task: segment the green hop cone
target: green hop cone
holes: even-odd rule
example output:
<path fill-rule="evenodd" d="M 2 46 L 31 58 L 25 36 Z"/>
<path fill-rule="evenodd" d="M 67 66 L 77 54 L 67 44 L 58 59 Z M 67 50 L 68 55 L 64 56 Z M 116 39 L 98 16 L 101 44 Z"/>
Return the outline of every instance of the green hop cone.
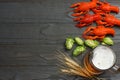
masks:
<path fill-rule="evenodd" d="M 100 43 L 103 45 L 108 45 L 106 43 L 102 42 Z"/>
<path fill-rule="evenodd" d="M 74 42 L 75 42 L 73 38 L 69 37 L 67 39 L 66 37 L 66 42 L 65 43 L 66 49 L 70 49 L 69 50 L 73 47 Z"/>
<path fill-rule="evenodd" d="M 84 43 L 82 39 L 78 37 L 75 37 L 75 40 L 78 45 L 84 45 Z"/>
<path fill-rule="evenodd" d="M 104 39 L 103 37 L 102 43 L 105 43 L 107 45 L 113 45 L 114 44 L 113 40 L 109 37 L 105 37 Z"/>
<path fill-rule="evenodd" d="M 94 40 L 94 42 L 96 45 L 97 47 L 99 44 L 100 43 L 96 40 Z"/>
<path fill-rule="evenodd" d="M 73 56 L 78 56 L 79 55 L 86 50 L 85 46 L 78 46 L 74 49 L 73 54 Z"/>
<path fill-rule="evenodd" d="M 95 40 L 85 40 L 85 45 L 89 47 L 94 49 L 96 47 L 99 45 L 99 42 Z"/>

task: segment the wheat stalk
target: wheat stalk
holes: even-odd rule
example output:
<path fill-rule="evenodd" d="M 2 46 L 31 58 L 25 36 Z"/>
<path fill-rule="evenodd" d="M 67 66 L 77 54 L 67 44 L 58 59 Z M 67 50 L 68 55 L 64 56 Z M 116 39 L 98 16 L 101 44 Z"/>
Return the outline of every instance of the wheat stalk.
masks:
<path fill-rule="evenodd" d="M 66 73 L 72 75 L 76 75 L 90 79 L 101 80 L 107 80 L 103 78 L 102 79 L 95 76 L 92 76 L 94 75 L 88 72 L 90 71 L 88 71 L 84 68 L 78 63 L 76 62 L 71 58 L 70 59 L 70 55 L 69 57 L 66 53 L 66 55 L 63 53 L 59 51 L 56 53 L 58 53 L 57 58 L 61 63 L 61 67 L 60 71 L 63 73 Z"/>

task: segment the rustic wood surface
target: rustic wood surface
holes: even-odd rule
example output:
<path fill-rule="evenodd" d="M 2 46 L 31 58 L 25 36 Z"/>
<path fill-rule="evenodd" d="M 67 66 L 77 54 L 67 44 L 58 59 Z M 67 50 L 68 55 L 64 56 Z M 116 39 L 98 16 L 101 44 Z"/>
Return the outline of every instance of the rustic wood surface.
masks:
<path fill-rule="evenodd" d="M 79 1 L 83 1 L 83 0 L 0 0 L 0 80 L 84 80 L 81 78 L 76 76 L 72 76 L 66 75 L 59 73 L 58 68 L 56 65 L 57 61 L 55 57 L 56 53 L 54 52 L 57 50 L 64 50 L 64 46 L 65 38 L 69 36 L 81 36 L 81 34 L 85 28 L 79 29 L 75 27 L 74 26 L 75 23 L 71 20 L 69 12 L 72 10 L 68 7 L 73 3 Z M 112 49 L 116 52 L 117 58 L 117 62 L 116 64 L 120 66 L 120 28 L 116 27 L 115 26 L 116 33 L 115 37 L 112 37 L 115 43 L 113 47 L 112 45 Z M 108 80 L 120 80 L 120 74 L 116 74 L 110 73 L 109 71 L 101 75 L 102 78 L 106 78 Z M 112 4 L 119 6 L 120 5 L 120 1 L 118 0 L 106 0 Z M 116 14 L 116 17 L 120 18 L 120 14 Z M 89 0 L 85 0 L 84 1 L 88 1 Z"/>

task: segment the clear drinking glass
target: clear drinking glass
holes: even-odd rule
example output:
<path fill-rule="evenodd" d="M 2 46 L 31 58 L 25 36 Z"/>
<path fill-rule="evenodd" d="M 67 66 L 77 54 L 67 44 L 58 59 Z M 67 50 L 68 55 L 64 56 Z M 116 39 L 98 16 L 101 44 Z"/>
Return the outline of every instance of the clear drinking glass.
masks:
<path fill-rule="evenodd" d="M 89 53 L 85 55 L 84 60 L 84 65 L 85 67 L 91 74 L 96 75 L 100 74 L 105 71 L 108 70 L 113 69 L 112 72 L 113 70 L 118 72 L 119 70 L 120 72 L 120 67 L 116 65 L 116 54 L 115 53 L 110 47 L 101 45 L 99 46 L 94 49 L 94 50 Z"/>

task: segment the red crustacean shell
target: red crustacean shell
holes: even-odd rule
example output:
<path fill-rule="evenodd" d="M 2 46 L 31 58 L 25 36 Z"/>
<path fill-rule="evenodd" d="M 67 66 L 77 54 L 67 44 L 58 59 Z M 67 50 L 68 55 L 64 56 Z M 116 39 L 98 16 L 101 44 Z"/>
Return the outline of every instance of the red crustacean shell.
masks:
<path fill-rule="evenodd" d="M 99 2 L 99 6 L 98 6 L 95 8 L 91 10 L 95 13 L 102 13 L 100 14 L 108 13 L 112 12 L 119 13 L 119 7 L 112 5 L 107 2 Z"/>
<path fill-rule="evenodd" d="M 75 3 L 70 6 L 70 7 L 75 9 L 73 10 L 74 14 L 73 12 L 72 16 L 79 16 L 86 13 L 91 9 L 95 8 L 97 6 L 97 2 L 100 0 L 92 0 L 89 2 L 79 2 Z"/>
<path fill-rule="evenodd" d="M 104 25 L 109 27 L 110 25 L 111 27 L 115 25 L 120 26 L 120 19 L 116 18 L 114 15 L 106 14 L 106 15 L 103 19 L 103 24 L 105 21 L 106 24 Z"/>
<path fill-rule="evenodd" d="M 83 27 L 91 24 L 96 21 L 98 21 L 102 19 L 101 15 L 97 14 L 92 14 L 94 15 L 88 14 L 84 15 L 86 16 L 80 16 L 76 18 L 73 19 L 73 20 L 78 22 L 76 25 L 76 27 L 82 28 Z"/>
<path fill-rule="evenodd" d="M 113 28 L 109 28 L 102 26 L 98 26 L 94 29 L 93 29 L 92 33 L 98 36 L 102 36 L 108 34 L 112 34 L 110 35 L 114 36 L 115 32 Z"/>
<path fill-rule="evenodd" d="M 91 26 L 89 27 L 84 31 L 83 36 L 85 39 L 101 39 L 105 37 L 105 36 L 109 34 L 110 35 L 114 36 L 115 34 L 115 30 L 112 28 L 107 28 L 103 26 L 99 26 L 95 27 Z"/>
<path fill-rule="evenodd" d="M 117 18 L 113 15 L 109 14 L 105 14 L 105 16 L 101 19 L 103 20 L 97 21 L 96 21 L 98 25 L 103 25 L 107 27 L 111 27 L 115 25 L 120 26 L 120 19 Z"/>
<path fill-rule="evenodd" d="M 97 26 L 91 26 L 86 29 L 83 33 L 83 38 L 88 39 L 102 39 L 107 35 L 109 34 L 110 35 L 114 36 L 115 32 L 115 30 L 111 27 L 115 25 L 120 26 L 120 20 L 115 17 L 115 16 L 109 14 L 112 12 L 119 13 L 119 7 L 112 5 L 109 3 L 105 1 L 96 0 L 92 0 L 89 2 L 78 2 L 74 4 L 71 5 L 71 8 L 75 8 L 73 9 L 73 13 L 72 16 L 76 18 L 73 18 L 74 21 L 77 22 L 76 27 L 81 28 L 85 26 L 91 25 L 93 22 L 97 22 L 96 23 Z M 90 9 L 93 13 L 94 14 L 90 14 Z"/>

